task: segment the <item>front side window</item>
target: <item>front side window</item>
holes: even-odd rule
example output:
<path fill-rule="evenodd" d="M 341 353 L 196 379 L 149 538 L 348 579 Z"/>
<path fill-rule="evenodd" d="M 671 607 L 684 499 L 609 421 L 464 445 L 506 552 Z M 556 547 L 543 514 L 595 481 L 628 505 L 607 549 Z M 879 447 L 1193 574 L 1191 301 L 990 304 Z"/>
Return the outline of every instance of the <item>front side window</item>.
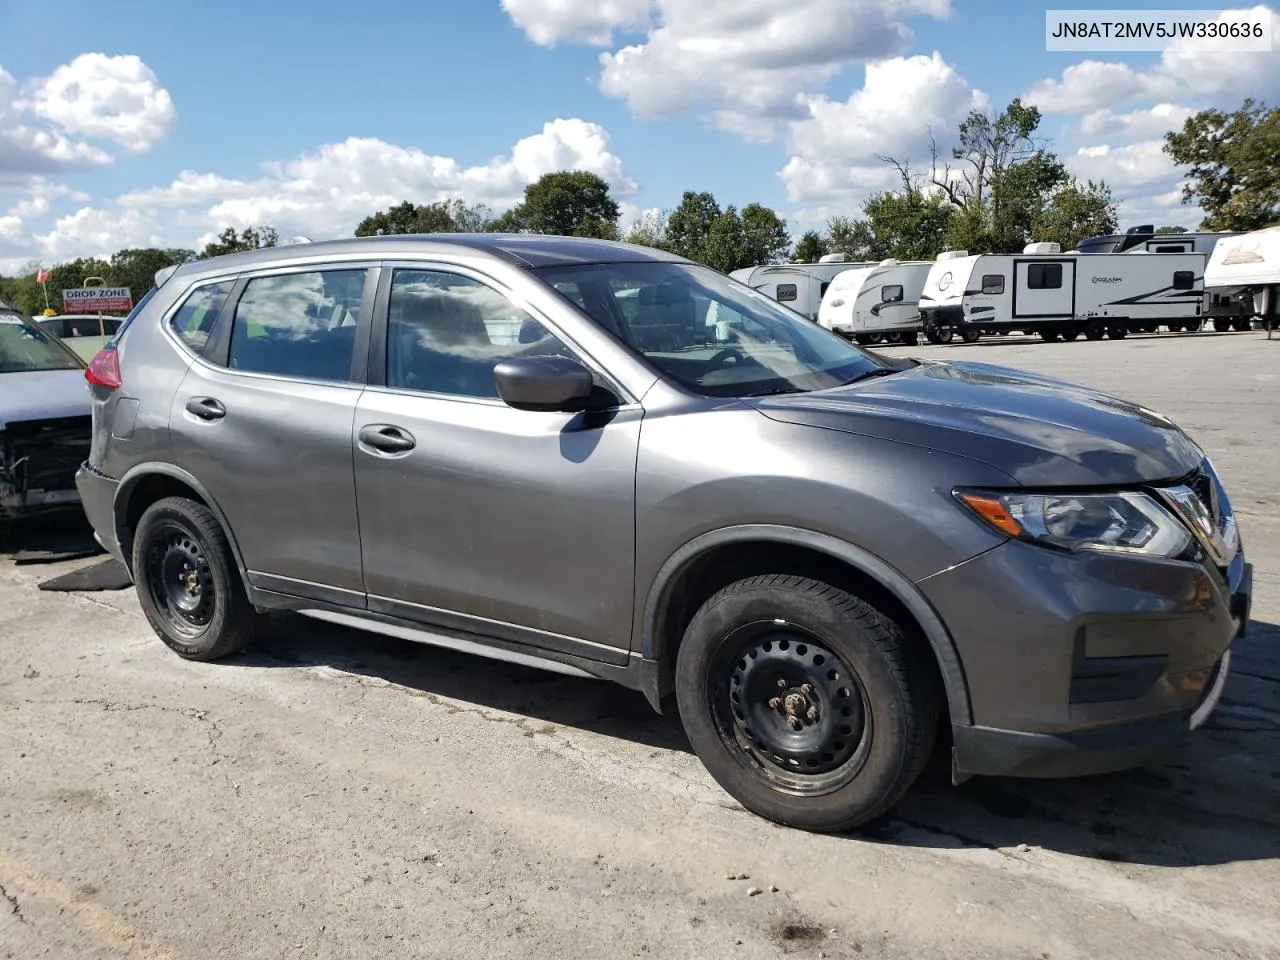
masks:
<path fill-rule="evenodd" d="M 341 382 L 350 380 L 357 326 L 359 322 L 366 269 L 352 269 L 299 273 L 250 279 L 237 305 L 232 329 L 228 365 L 235 370 Z"/>
<path fill-rule="evenodd" d="M 982 282 L 981 293 L 988 295 L 998 295 L 1004 292 L 1004 275 L 983 275 Z"/>
<path fill-rule="evenodd" d="M 883 285 L 881 291 L 881 300 L 886 303 L 891 303 L 902 302 L 904 293 L 902 285 Z"/>
<path fill-rule="evenodd" d="M 496 365 L 505 360 L 527 356 L 574 356 L 567 346 L 527 312 L 494 289 L 470 277 L 437 270 L 397 269 L 392 278 L 389 307 L 386 378 L 388 387 L 458 396 L 484 398 L 499 398 L 493 372 Z M 557 285 L 558 292 L 577 305 L 582 295 L 571 282 Z"/>
<path fill-rule="evenodd" d="M 207 343 L 219 313 L 234 285 L 233 281 L 228 280 L 217 283 L 199 287 L 192 291 L 182 305 L 169 321 L 170 326 L 184 344 L 197 354 L 202 353 Z"/>
<path fill-rule="evenodd" d="M 1062 278 L 1063 272 L 1061 263 L 1039 263 L 1028 266 L 1028 281 L 1027 285 L 1029 289 L 1058 289 L 1062 287 Z"/>
<path fill-rule="evenodd" d="M 735 282 L 706 267 L 679 263 L 634 262 L 541 268 L 538 272 L 550 287 L 560 291 L 567 282 L 583 294 L 586 316 L 662 373 L 683 386 L 705 395 L 737 397 L 810 391 L 847 384 L 868 374 L 888 369 L 852 344 L 798 315 L 759 292 Z"/>
<path fill-rule="evenodd" d="M 798 288 L 796 284 L 777 284 L 777 302 L 789 302 L 796 301 L 798 297 Z"/>
<path fill-rule="evenodd" d="M 76 356 L 52 335 L 12 310 L 0 310 L 0 374 L 71 369 L 77 369 L 83 366 Z"/>

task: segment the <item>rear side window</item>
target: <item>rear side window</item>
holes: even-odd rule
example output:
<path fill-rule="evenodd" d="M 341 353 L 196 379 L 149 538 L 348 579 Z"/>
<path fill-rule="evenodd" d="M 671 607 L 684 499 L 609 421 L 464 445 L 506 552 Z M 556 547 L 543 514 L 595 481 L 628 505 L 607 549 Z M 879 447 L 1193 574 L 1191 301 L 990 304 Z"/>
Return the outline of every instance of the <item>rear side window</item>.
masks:
<path fill-rule="evenodd" d="M 213 329 L 216 319 L 233 287 L 233 281 L 229 280 L 198 287 L 191 292 L 178 310 L 170 319 L 169 325 L 186 346 L 199 355 L 203 352 Z"/>
<path fill-rule="evenodd" d="M 998 295 L 1004 292 L 1004 275 L 984 275 L 982 279 L 982 284 L 981 293 L 989 295 Z"/>
<path fill-rule="evenodd" d="M 778 302 L 789 302 L 798 300 L 798 289 L 796 284 L 779 284 L 777 287 L 777 294 L 776 298 Z"/>
<path fill-rule="evenodd" d="M 881 290 L 881 301 L 888 303 L 893 303 L 903 301 L 903 285 L 884 285 Z"/>
<path fill-rule="evenodd" d="M 1194 288 L 1194 273 L 1191 271 L 1175 271 L 1173 275 L 1173 288 L 1176 290 L 1190 290 Z"/>
<path fill-rule="evenodd" d="M 1046 263 L 1042 264 L 1031 264 L 1028 269 L 1028 289 L 1058 289 L 1062 287 L 1062 278 L 1063 272 L 1061 263 Z"/>
<path fill-rule="evenodd" d="M 227 365 L 236 370 L 318 380 L 350 381 L 366 269 L 351 269 L 301 273 L 250 279 L 236 306 Z"/>

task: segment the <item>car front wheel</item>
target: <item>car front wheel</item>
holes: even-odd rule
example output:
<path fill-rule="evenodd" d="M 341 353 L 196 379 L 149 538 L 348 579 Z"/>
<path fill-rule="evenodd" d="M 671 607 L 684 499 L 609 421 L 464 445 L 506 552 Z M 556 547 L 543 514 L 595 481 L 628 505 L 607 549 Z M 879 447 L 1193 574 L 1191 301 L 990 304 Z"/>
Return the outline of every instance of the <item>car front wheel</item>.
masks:
<path fill-rule="evenodd" d="M 141 607 L 149 623 L 165 644 L 185 659 L 208 661 L 222 658 L 243 648 L 252 639 L 260 618 L 246 596 L 225 532 L 210 510 L 202 504 L 181 496 L 159 500 L 146 509 L 138 524 L 133 546 L 133 571 Z"/>
<path fill-rule="evenodd" d="M 941 698 L 930 667 L 899 626 L 854 595 L 809 578 L 769 574 L 738 581 L 710 597 L 688 626 L 676 660 L 676 692 L 681 718 L 695 751 L 719 784 L 750 811 L 785 825 L 816 831 L 848 830 L 873 820 L 891 809 L 921 773 L 935 742 Z"/>

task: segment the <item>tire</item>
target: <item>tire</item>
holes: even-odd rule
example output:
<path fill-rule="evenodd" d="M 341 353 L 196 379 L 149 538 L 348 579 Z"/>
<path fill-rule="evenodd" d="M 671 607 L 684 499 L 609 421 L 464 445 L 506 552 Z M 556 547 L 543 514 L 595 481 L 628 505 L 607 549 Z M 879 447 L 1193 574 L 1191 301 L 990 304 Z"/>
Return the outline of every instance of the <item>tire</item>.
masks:
<path fill-rule="evenodd" d="M 1038 335 L 1043 342 L 1055 342 L 1059 339 L 1059 334 L 1057 331 L 1049 330 L 1041 330 Z"/>
<path fill-rule="evenodd" d="M 1219 319 L 1215 318 L 1212 322 L 1213 327 L 1216 332 L 1226 332 L 1230 330 L 1231 326 L 1231 321 L 1228 319 Z"/>
<path fill-rule="evenodd" d="M 733 583 L 709 598 L 690 622 L 677 656 L 675 685 L 680 717 L 694 750 L 717 782 L 749 811 L 785 825 L 819 832 L 848 830 L 876 819 L 894 806 L 923 770 L 936 738 L 942 696 L 926 654 L 910 643 L 899 626 L 853 595 L 809 578 L 767 574 Z"/>
<path fill-rule="evenodd" d="M 962 338 L 964 342 L 970 344 L 978 342 L 982 333 L 981 329 L 965 326 L 962 331 Z"/>
<path fill-rule="evenodd" d="M 1062 331 L 1061 336 L 1064 341 L 1073 341 L 1077 339 L 1082 331 L 1075 327 Z"/>
<path fill-rule="evenodd" d="M 1169 332 L 1174 333 L 1181 332 L 1184 328 L 1183 324 L 1179 323 L 1170 323 L 1166 325 Z"/>
<path fill-rule="evenodd" d="M 901 341 L 903 345 L 914 347 L 919 345 L 919 336 L 918 332 L 912 331 L 902 334 Z"/>
<path fill-rule="evenodd" d="M 858 344 L 864 346 L 872 344 L 873 342 L 872 338 L 865 334 L 858 334 L 854 336 L 854 338 Z"/>
<path fill-rule="evenodd" d="M 161 640 L 182 658 L 200 661 L 214 661 L 240 650 L 253 639 L 260 617 L 248 600 L 224 530 L 207 507 L 188 498 L 169 497 L 150 505 L 140 519 L 134 541 L 132 563 L 138 598 L 146 618 Z"/>
<path fill-rule="evenodd" d="M 1235 330 L 1239 332 L 1247 332 L 1251 330 L 1252 326 L 1250 319 L 1236 319 L 1233 325 Z"/>
<path fill-rule="evenodd" d="M 1100 321 L 1090 321 L 1085 327 L 1083 332 L 1087 340 L 1096 341 L 1101 340 L 1107 331 Z"/>
<path fill-rule="evenodd" d="M 927 328 L 925 331 L 925 338 L 932 344 L 938 345 L 950 343 L 954 336 L 954 330 L 950 327 L 945 327 L 941 328 Z"/>
<path fill-rule="evenodd" d="M 1109 338 L 1113 340 L 1117 340 L 1124 339 L 1129 332 L 1127 327 L 1122 325 L 1112 325 L 1107 327 L 1106 333 Z"/>
<path fill-rule="evenodd" d="M 1187 332 L 1197 332 L 1201 330 L 1203 325 L 1203 321 L 1198 319 L 1191 321 L 1184 321 L 1181 325 L 1181 329 Z"/>

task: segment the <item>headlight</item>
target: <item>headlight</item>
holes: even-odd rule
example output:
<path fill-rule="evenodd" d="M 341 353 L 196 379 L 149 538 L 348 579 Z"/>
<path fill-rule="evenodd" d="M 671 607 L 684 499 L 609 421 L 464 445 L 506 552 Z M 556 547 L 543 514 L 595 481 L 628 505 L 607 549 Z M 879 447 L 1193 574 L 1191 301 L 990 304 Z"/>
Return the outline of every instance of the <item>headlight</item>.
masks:
<path fill-rule="evenodd" d="M 1186 527 L 1152 497 L 1138 492 L 1120 492 L 1100 494 L 1046 494 L 957 491 L 956 496 L 985 522 L 1006 535 L 1072 551 L 1089 550 L 1166 557 L 1180 556 L 1192 545 L 1192 536 Z"/>

